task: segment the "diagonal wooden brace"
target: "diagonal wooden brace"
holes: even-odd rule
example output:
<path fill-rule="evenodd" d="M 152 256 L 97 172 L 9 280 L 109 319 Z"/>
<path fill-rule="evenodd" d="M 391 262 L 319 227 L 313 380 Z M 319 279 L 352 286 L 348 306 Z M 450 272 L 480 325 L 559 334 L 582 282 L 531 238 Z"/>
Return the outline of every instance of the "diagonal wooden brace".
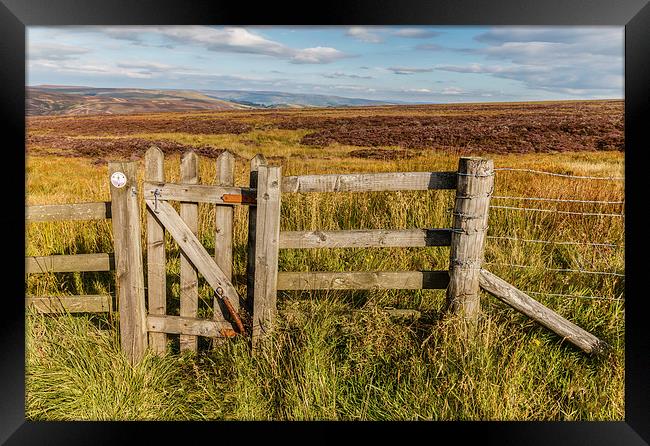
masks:
<path fill-rule="evenodd" d="M 229 280 L 187 225 L 171 205 L 164 201 L 158 201 L 158 213 L 154 214 L 155 216 L 178 244 L 180 248 L 187 257 L 215 291 L 220 287 L 223 291 L 223 295 L 234 308 L 238 306 L 232 302 L 238 302 L 239 298 L 237 291 Z M 149 199 L 144 199 L 147 205 L 152 211 L 155 205 L 153 200 Z"/>

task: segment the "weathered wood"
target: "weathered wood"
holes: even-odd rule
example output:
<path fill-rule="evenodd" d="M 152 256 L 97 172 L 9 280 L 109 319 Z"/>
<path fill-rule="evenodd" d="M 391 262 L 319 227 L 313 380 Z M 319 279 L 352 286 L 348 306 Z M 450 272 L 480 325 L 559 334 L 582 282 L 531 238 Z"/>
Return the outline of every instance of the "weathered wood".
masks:
<path fill-rule="evenodd" d="M 481 269 L 479 277 L 481 288 L 542 325 L 578 347 L 588 353 L 600 353 L 608 348 L 607 344 L 588 332 L 559 315 L 489 271 Z"/>
<path fill-rule="evenodd" d="M 112 296 L 108 295 L 76 295 L 74 296 L 32 296 L 26 297 L 26 305 L 32 307 L 37 311 L 41 313 L 65 313 L 94 312 L 112 312 Z"/>
<path fill-rule="evenodd" d="M 477 321 L 480 309 L 479 290 L 479 271 L 483 260 L 484 242 L 488 219 L 489 199 L 493 189 L 494 178 L 493 161 L 488 159 L 464 157 L 459 159 L 458 177 L 452 229 L 450 256 L 450 280 L 447 292 L 447 301 L 448 309 L 453 313 L 460 316 L 473 327 Z"/>
<path fill-rule="evenodd" d="M 297 248 L 341 248 L 364 247 L 415 247 L 438 246 L 450 246 L 451 234 L 450 229 L 423 229 L 389 230 L 377 229 L 379 230 L 349 230 L 327 231 L 284 231 L 280 233 L 280 249 Z"/>
<path fill-rule="evenodd" d="M 166 315 L 166 268 L 165 237 L 164 228 L 152 214 L 152 210 L 147 207 L 147 259 L 148 313 L 155 315 Z M 164 182 L 164 154 L 158 147 L 152 147 L 145 153 L 145 180 L 150 181 Z M 164 354 L 166 350 L 167 340 L 166 334 L 149 332 L 149 345 L 156 354 Z"/>
<path fill-rule="evenodd" d="M 362 289 L 442 289 L 446 288 L 449 282 L 449 276 L 448 271 L 390 271 L 368 272 L 279 272 L 277 278 L 277 290 L 305 290 L 332 289 L 337 290 Z"/>
<path fill-rule="evenodd" d="M 215 247 L 214 258 L 216 263 L 221 269 L 228 280 L 232 282 L 232 267 L 233 257 L 232 253 L 233 245 L 233 208 L 229 206 L 215 206 Z M 235 160 L 233 154 L 228 151 L 223 151 L 216 160 L 217 185 L 222 186 L 234 186 L 234 176 Z M 224 311 L 221 307 L 220 299 L 215 297 L 213 305 L 214 307 L 214 320 L 225 320 Z M 239 311 L 239 300 L 234 307 L 236 311 Z"/>
<path fill-rule="evenodd" d="M 380 308 L 379 312 L 385 313 L 394 318 L 415 319 L 419 319 L 421 316 L 421 312 L 417 310 L 403 309 L 394 309 Z M 279 309 L 278 314 L 287 317 L 304 317 L 310 315 L 307 311 L 291 308 L 293 309 Z M 372 310 L 351 309 L 335 312 L 335 314 L 347 317 L 349 317 L 360 314 L 368 313 Z"/>
<path fill-rule="evenodd" d="M 69 220 L 90 220 L 107 219 L 111 218 L 111 202 L 90 202 L 88 203 L 60 204 L 58 205 L 36 205 L 26 206 L 26 221 L 31 222 L 56 221 Z"/>
<path fill-rule="evenodd" d="M 229 186 L 224 186 L 193 184 L 181 184 L 151 181 L 144 182 L 144 191 L 145 197 L 153 197 L 153 193 L 157 190 L 161 200 L 179 201 L 191 203 L 208 203 L 224 205 L 249 204 L 255 204 L 255 190 L 249 188 Z M 244 196 L 240 201 L 234 200 L 228 196 Z"/>
<path fill-rule="evenodd" d="M 139 362 L 143 356 L 148 344 L 146 328 L 143 261 L 142 257 L 140 213 L 137 194 L 137 162 L 108 162 L 109 177 L 116 172 L 122 172 L 126 177 L 126 184 L 119 188 L 110 184 L 113 236 L 114 237 L 117 291 L 117 300 L 119 311 L 121 346 L 131 363 Z"/>
<path fill-rule="evenodd" d="M 276 312 L 278 263 L 280 224 L 281 189 L 281 167 L 258 166 L 257 191 L 256 240 L 254 274 L 253 321 L 253 347 L 257 346 L 261 337 L 272 330 Z"/>
<path fill-rule="evenodd" d="M 341 174 L 288 176 L 283 178 L 282 187 L 282 192 L 304 193 L 311 192 L 354 192 L 424 190 L 435 189 L 454 189 L 456 185 L 456 172 L 400 172 L 394 173 Z"/>
<path fill-rule="evenodd" d="M 198 276 L 197 271 L 187 256 L 181 252 L 180 269 L 180 317 L 196 318 L 198 311 Z M 192 151 L 188 151 L 181 157 L 180 174 L 180 179 L 182 184 L 198 184 L 198 172 L 199 168 L 197 155 Z M 180 216 L 194 235 L 198 235 L 198 204 L 184 201 L 180 205 Z M 180 351 L 197 351 L 197 337 L 189 335 L 180 335 Z"/>
<path fill-rule="evenodd" d="M 60 255 L 26 257 L 26 273 L 31 274 L 37 273 L 58 272 L 97 271 L 109 271 L 115 269 L 114 254 L 100 253 L 94 253 L 92 254 Z"/>
<path fill-rule="evenodd" d="M 248 311 L 252 313 L 253 309 L 252 306 L 254 298 L 255 278 L 255 260 L 256 238 L 256 224 L 257 206 L 249 206 L 248 211 L 247 266 L 246 274 L 247 280 L 247 302 Z M 260 166 L 268 164 L 265 158 L 262 154 L 258 154 L 250 160 L 249 186 L 256 191 L 258 170 Z"/>
<path fill-rule="evenodd" d="M 154 214 L 157 219 L 162 223 L 167 231 L 178 244 L 182 252 L 193 264 L 209 284 L 215 291 L 219 288 L 223 289 L 224 297 L 234 306 L 239 297 L 235 288 L 222 271 L 211 256 L 205 249 L 196 236 L 169 203 L 163 201 L 158 203 L 158 213 Z M 154 204 L 153 200 L 147 198 L 145 202 L 150 209 L 154 209 Z"/>
<path fill-rule="evenodd" d="M 217 337 L 231 337 L 233 333 L 231 325 L 226 322 L 203 319 L 175 316 L 147 315 L 147 328 L 150 332 L 176 334 L 194 336 Z"/>

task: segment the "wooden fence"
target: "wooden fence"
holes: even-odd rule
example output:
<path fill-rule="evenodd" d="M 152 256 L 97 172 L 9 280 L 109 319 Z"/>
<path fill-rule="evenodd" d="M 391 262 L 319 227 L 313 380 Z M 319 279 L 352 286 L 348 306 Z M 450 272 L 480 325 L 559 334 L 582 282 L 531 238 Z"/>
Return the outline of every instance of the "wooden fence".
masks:
<path fill-rule="evenodd" d="M 192 151 L 181 158 L 179 183 L 166 182 L 164 175 L 164 154 L 154 146 L 146 152 L 143 197 L 146 206 L 147 266 L 143 264 L 137 173 L 137 162 L 109 162 L 111 203 L 89 204 L 74 211 L 54 206 L 28 210 L 28 219 L 67 217 L 105 218 L 112 215 L 122 348 L 132 362 L 138 362 L 148 346 L 158 354 L 166 353 L 168 334 L 180 334 L 180 351 L 197 351 L 197 337 L 228 338 L 239 335 L 250 336 L 254 348 L 273 327 L 277 311 L 277 290 L 364 289 L 446 289 L 448 310 L 474 325 L 479 313 L 479 288 L 483 289 L 557 333 L 587 352 L 601 351 L 606 344 L 482 268 L 483 252 L 490 198 L 494 182 L 493 161 L 480 158 L 460 158 L 457 172 L 415 172 L 282 176 L 281 167 L 269 166 L 261 154 L 250 160 L 249 187 L 234 187 L 234 156 L 226 151 L 216 160 L 217 176 L 215 185 L 198 184 L 199 159 Z M 281 196 L 286 193 L 400 191 L 433 189 L 455 191 L 452 228 L 434 228 L 319 231 L 280 231 Z M 423 247 L 450 246 L 450 260 L 448 270 L 345 272 L 278 272 L 279 249 L 385 247 Z M 240 296 L 232 282 L 233 206 L 248 205 L 249 219 L 247 250 L 247 299 Z M 181 250 L 179 316 L 167 314 L 165 233 L 169 233 Z M 215 205 L 215 251 L 211 255 L 197 239 L 199 202 Z M 209 320 L 197 318 L 199 272 L 214 291 L 213 318 Z M 82 260 L 63 260 L 57 255 L 58 260 L 28 260 L 28 270 L 38 265 L 45 270 L 69 270 Z M 110 259 L 107 254 L 90 254 L 82 261 L 85 268 L 109 269 Z M 170 201 L 180 201 L 180 213 L 170 205 Z M 144 275 L 145 268 L 147 272 L 146 294 Z"/>
<path fill-rule="evenodd" d="M 60 255 L 26 257 L 25 269 L 27 274 L 37 274 L 59 272 L 108 271 L 114 270 L 114 255 L 109 253 L 97 253 L 95 254 Z M 35 205 L 26 207 L 26 223 L 77 220 L 77 221 L 111 219 L 111 202 L 93 202 L 87 203 L 48 205 Z M 31 296 L 26 296 L 26 305 L 34 307 L 37 311 L 46 313 L 67 312 L 108 312 L 112 310 L 112 295 L 41 296 Z"/>

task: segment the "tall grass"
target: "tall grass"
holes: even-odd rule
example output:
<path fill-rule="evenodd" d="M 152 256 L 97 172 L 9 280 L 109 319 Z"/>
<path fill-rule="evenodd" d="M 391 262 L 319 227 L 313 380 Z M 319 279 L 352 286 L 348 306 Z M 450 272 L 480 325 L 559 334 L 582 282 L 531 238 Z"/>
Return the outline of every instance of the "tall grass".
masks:
<path fill-rule="evenodd" d="M 177 355 L 177 337 L 172 337 L 172 353 L 162 358 L 149 357 L 132 369 L 119 354 L 115 315 L 69 315 L 53 317 L 27 313 L 27 418 L 32 419 L 127 419 L 418 420 L 621 420 L 624 416 L 624 313 L 621 301 L 535 295 L 540 301 L 612 345 L 614 350 L 603 358 L 591 358 L 491 297 L 483 295 L 480 328 L 473 342 L 461 342 L 452 320 L 441 318 L 445 291 L 345 291 L 280 292 L 278 328 L 256 357 L 251 355 L 245 343 L 237 340 L 196 355 Z M 446 191 L 282 195 L 281 230 L 450 227 L 453 193 Z M 624 294 L 621 277 L 544 271 L 541 267 L 624 272 L 623 252 L 619 249 L 489 239 L 485 251 L 489 269 L 523 290 L 614 298 Z M 283 165 L 283 175 L 320 173 L 429 170 L 456 170 L 457 156 L 427 152 L 410 160 L 376 161 L 345 157 L 347 147 L 335 145 L 326 149 L 295 148 L 295 135 L 277 133 L 252 136 L 265 142 L 260 151 L 239 139 L 230 141 L 233 150 L 247 159 L 258 151 L 273 157 L 270 164 Z M 447 269 L 449 248 L 418 248 L 281 250 L 280 271 L 345 271 Z M 491 210 L 488 234 L 526 239 L 598 241 L 623 245 L 623 218 L 536 213 L 495 209 Z M 109 199 L 106 167 L 75 159 L 81 174 L 70 174 L 70 159 L 30 157 L 28 161 L 28 203 L 78 202 Z M 41 255 L 112 251 L 110 221 L 96 222 L 31 223 L 27 229 L 26 255 Z M 623 198 L 622 184 L 571 180 L 499 171 L 494 194 L 610 200 Z M 492 156 L 497 167 L 513 166 L 589 175 L 621 175 L 623 156 L 617 153 L 561 154 Z M 114 287 L 111 273 L 65 273 L 28 276 L 26 292 L 36 294 L 76 294 L 109 291 Z M 244 293 L 247 216 L 245 207 L 236 207 L 234 235 L 234 280 L 239 292 Z M 168 313 L 178 314 L 179 288 L 179 250 L 168 238 Z M 199 208 L 199 236 L 207 250 L 214 250 L 214 207 L 202 204 Z M 395 319 L 380 310 L 386 307 L 417 309 L 423 316 L 417 320 Z M 201 280 L 199 315 L 211 317 L 212 293 Z M 200 183 L 214 183 L 214 161 L 201 159 Z M 620 208 L 562 204 L 557 209 L 618 212 Z M 168 181 L 178 181 L 179 159 L 173 156 L 165 162 Z M 247 160 L 237 159 L 236 184 L 247 184 Z M 522 264 L 540 268 L 512 268 L 498 264 Z M 523 206 L 508 200 L 499 204 Z M 539 203 L 529 207 L 557 207 Z"/>

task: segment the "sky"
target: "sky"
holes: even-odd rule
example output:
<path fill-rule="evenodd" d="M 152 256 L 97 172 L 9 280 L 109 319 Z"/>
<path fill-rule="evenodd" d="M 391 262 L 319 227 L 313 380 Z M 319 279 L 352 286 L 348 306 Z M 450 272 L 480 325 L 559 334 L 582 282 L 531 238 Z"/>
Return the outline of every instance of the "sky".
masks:
<path fill-rule="evenodd" d="M 624 98 L 624 27 L 558 27 L 392 26 L 388 27 L 334 26 L 109 26 L 32 27 L 27 30 L 27 85 L 43 84 L 100 87 L 168 89 L 257 90 L 329 95 L 380 100 L 437 103 Z"/>

